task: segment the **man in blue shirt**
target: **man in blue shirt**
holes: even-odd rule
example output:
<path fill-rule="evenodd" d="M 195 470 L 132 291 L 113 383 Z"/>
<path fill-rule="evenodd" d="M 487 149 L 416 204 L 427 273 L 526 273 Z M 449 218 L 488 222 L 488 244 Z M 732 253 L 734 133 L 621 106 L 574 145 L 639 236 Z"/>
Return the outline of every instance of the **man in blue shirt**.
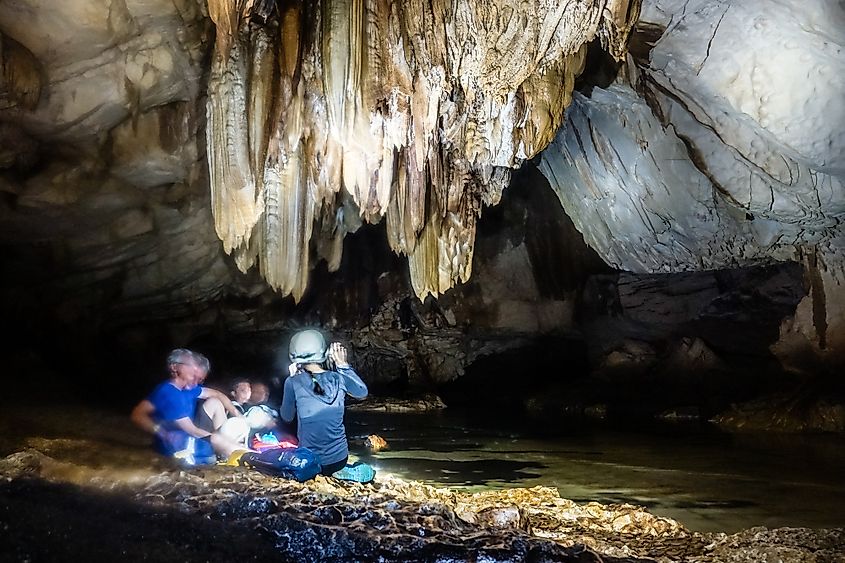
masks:
<path fill-rule="evenodd" d="M 199 428 L 193 421 L 199 399 L 216 399 L 232 416 L 243 417 L 225 394 L 213 389 L 200 386 L 209 372 L 206 358 L 187 349 L 175 349 L 170 354 L 167 361 L 170 378 L 156 387 L 148 397 L 140 402 L 133 410 L 131 418 L 136 425 L 154 435 L 154 444 L 157 451 L 188 466 L 215 463 L 218 455 L 227 459 L 235 450 L 245 449 L 238 443 L 214 430 L 210 431 Z"/>

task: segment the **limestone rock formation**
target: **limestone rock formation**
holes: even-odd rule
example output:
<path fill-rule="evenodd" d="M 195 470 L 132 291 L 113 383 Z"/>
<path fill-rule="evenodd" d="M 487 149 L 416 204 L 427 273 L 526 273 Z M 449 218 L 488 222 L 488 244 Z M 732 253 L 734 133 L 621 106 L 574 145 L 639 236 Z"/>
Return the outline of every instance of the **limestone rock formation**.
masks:
<path fill-rule="evenodd" d="M 842 302 L 845 199 L 845 107 L 842 103 L 845 71 L 845 11 L 840 3 L 824 1 L 747 3 L 709 0 L 684 1 L 656 0 L 645 4 L 636 40 L 651 49 L 635 49 L 624 76 L 606 89 L 595 88 L 589 97 L 576 94 L 565 124 L 551 148 L 544 152 L 542 168 L 585 240 L 614 267 L 633 272 L 666 272 L 726 268 L 788 260 L 811 261 L 816 279 L 813 292 L 813 338 L 816 348 L 842 358 L 845 342 L 841 329 L 835 338 L 826 325 L 844 326 L 842 307 L 825 307 L 825 301 Z"/>
<path fill-rule="evenodd" d="M 693 331 L 659 342 L 637 328 L 665 335 L 682 326 L 685 309 L 737 291 L 713 292 L 717 274 L 698 291 L 675 295 L 642 276 L 794 260 L 804 267 L 804 293 L 797 308 L 754 326 L 781 326 L 772 351 L 787 369 L 814 374 L 845 358 L 845 275 L 843 271 L 843 11 L 840 3 L 648 0 L 638 25 L 639 1 L 440 2 L 330 1 L 305 4 L 250 0 L 3 0 L 0 9 L 0 238 L 5 276 L 0 298 L 7 323 L 26 341 L 51 322 L 67 349 L 84 349 L 112 335 L 140 354 L 214 334 L 260 343 L 259 333 L 307 322 L 358 335 L 361 349 L 374 352 L 366 365 L 386 379 L 452 381 L 474 362 L 552 332 L 610 338 L 591 349 L 592 367 L 650 369 L 686 337 L 720 354 L 718 343 Z M 500 224 L 539 222 L 535 213 L 489 207 L 501 199 L 513 169 L 542 151 L 542 165 L 569 217 L 610 266 L 629 272 L 582 286 L 588 269 L 572 262 L 587 251 L 569 229 L 558 228 L 555 205 L 536 233 L 479 233 L 479 212 L 505 214 Z M 580 324 L 595 305 L 597 298 L 625 299 L 625 331 L 612 314 L 586 328 Z M 341 254 L 348 235 L 367 223 L 382 222 L 389 243 L 354 242 L 360 252 Z M 403 263 L 372 257 L 388 247 L 408 258 L 413 293 L 440 297 L 423 305 L 409 296 Z M 306 283 L 343 269 L 329 295 L 307 295 Z M 596 85 L 595 51 L 607 53 L 614 82 Z M 760 311 L 739 299 L 737 315 Z M 546 184 L 530 179 L 530 187 L 541 193 Z"/>
<path fill-rule="evenodd" d="M 769 260 L 793 260 L 802 249 L 813 248 L 831 259 L 843 250 L 841 217 L 845 209 L 845 136 L 840 125 L 845 119 L 845 108 L 841 103 L 845 67 L 842 7 L 825 1 L 774 3 L 765 11 L 741 3 L 703 0 L 691 3 L 651 2 L 640 25 L 665 28 L 645 60 L 631 61 L 630 84 L 620 82 L 605 90 L 595 89 L 589 98 L 578 95 L 552 150 L 544 152 L 544 167 L 566 208 L 588 240 L 613 266 L 630 271 L 649 272 L 731 267 Z"/>
<path fill-rule="evenodd" d="M 61 318 L 93 327 L 109 301 L 127 317 L 177 314 L 218 295 L 232 279 L 213 231 L 204 227 L 210 218 L 205 199 L 206 187 L 200 183 L 203 156 L 196 140 L 202 122 L 195 103 L 204 87 L 203 61 L 209 47 L 209 24 L 202 5 L 190 0 L 44 2 L 40 0 L 8 0 L 0 6 L 3 76 L 0 82 L 0 128 L 3 201 L 0 207 L 3 241 L 9 248 L 6 266 L 16 273 L 2 299 L 8 310 L 22 309 L 22 317 L 39 322 L 26 307 L 41 302 L 42 313 L 54 307 Z"/>
<path fill-rule="evenodd" d="M 337 268 L 350 213 L 373 223 L 385 217 L 391 249 L 408 256 L 412 282 L 418 296 L 438 295 L 470 276 L 477 219 L 483 206 L 497 203 L 510 178 L 510 170 L 546 147 L 561 123 L 590 41 L 597 39 L 615 56 L 622 57 L 627 37 L 639 10 L 639 1 L 522 2 L 510 0 L 491 2 L 390 2 L 355 0 L 327 0 L 303 6 L 248 1 L 209 0 L 209 12 L 218 29 L 209 86 L 207 138 L 212 205 L 217 233 L 243 271 L 256 264 L 271 287 L 301 298 L 311 264 L 310 248 L 313 239 L 332 269 Z"/>

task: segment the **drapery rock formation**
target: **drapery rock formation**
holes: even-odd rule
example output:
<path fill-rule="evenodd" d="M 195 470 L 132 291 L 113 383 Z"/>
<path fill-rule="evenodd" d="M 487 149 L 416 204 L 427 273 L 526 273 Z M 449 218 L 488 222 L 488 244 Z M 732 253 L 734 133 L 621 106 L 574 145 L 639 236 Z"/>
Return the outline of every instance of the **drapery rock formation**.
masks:
<path fill-rule="evenodd" d="M 218 29 L 209 88 L 207 137 L 212 204 L 218 234 L 243 271 L 257 263 L 269 285 L 299 300 L 307 285 L 312 237 L 332 270 L 339 265 L 342 237 L 356 225 L 350 214 L 374 223 L 385 216 L 391 249 L 408 256 L 412 283 L 418 296 L 438 295 L 470 276 L 477 218 L 483 206 L 496 204 L 510 179 L 510 170 L 545 148 L 560 125 L 576 79 L 583 67 L 588 42 L 598 38 L 613 55 L 620 57 L 639 10 L 639 1 L 517 2 L 390 2 L 355 0 L 328 0 L 301 6 L 249 1 L 209 0 L 209 12 Z"/>

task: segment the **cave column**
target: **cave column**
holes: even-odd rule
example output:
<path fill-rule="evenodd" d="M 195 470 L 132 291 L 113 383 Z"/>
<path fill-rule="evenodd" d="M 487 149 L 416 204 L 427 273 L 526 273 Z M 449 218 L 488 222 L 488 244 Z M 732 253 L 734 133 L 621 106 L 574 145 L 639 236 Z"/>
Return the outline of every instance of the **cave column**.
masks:
<path fill-rule="evenodd" d="M 782 321 L 779 340 L 771 348 L 772 352 L 787 370 L 811 373 L 826 371 L 845 364 L 845 269 L 838 259 L 813 249 L 802 253 L 805 284 L 807 294 L 796 307 L 795 315 Z"/>

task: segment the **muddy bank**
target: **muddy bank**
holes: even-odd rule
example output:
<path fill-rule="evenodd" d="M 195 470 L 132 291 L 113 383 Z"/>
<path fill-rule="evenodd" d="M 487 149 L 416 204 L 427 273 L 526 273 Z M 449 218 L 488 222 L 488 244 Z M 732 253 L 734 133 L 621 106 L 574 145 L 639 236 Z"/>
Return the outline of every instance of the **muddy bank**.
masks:
<path fill-rule="evenodd" d="M 842 529 L 757 528 L 733 534 L 691 532 L 674 520 L 658 517 L 638 506 L 577 503 L 559 497 L 556 488 L 538 487 L 467 493 L 381 475 L 369 486 L 320 477 L 304 484 L 269 477 L 247 469 L 219 466 L 182 472 L 150 453 L 145 436 L 134 431 L 121 416 L 68 410 L 37 419 L 29 411 L 6 409 L 0 419 L 2 432 L 0 468 L 0 558 L 12 561 L 80 560 L 221 561 L 232 557 L 241 560 L 322 561 L 688 561 L 697 563 L 758 561 L 845 562 L 845 534 Z"/>

